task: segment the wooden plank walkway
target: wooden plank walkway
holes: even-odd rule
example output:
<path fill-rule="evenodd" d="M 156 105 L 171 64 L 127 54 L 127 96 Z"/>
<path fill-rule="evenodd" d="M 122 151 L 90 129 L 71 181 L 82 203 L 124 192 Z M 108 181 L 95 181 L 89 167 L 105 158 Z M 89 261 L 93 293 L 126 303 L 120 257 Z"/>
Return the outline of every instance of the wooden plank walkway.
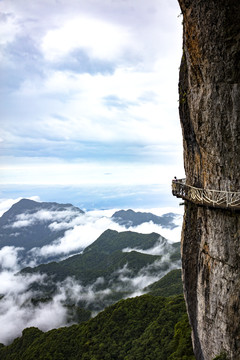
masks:
<path fill-rule="evenodd" d="M 225 208 L 236 210 L 240 210 L 240 192 L 223 191 L 206 189 L 194 187 L 186 184 L 185 179 L 177 179 L 172 181 L 172 194 L 177 197 L 182 199 L 187 200 L 199 205 L 218 208 L 227 209 Z"/>

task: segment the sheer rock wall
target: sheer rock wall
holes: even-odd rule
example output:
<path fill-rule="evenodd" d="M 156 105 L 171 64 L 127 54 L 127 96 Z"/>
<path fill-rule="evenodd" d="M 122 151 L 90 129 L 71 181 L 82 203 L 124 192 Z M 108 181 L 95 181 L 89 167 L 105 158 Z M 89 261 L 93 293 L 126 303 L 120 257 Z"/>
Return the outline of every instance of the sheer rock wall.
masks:
<path fill-rule="evenodd" d="M 183 14 L 183 55 L 180 69 L 179 88 L 179 109 L 183 135 L 184 161 L 187 183 L 191 185 L 210 189 L 240 191 L 240 0 L 178 0 Z M 201 207 L 187 201 L 185 211 L 182 235 L 182 254 L 184 289 L 190 321 L 192 327 L 194 348 L 197 359 L 211 360 L 223 350 L 231 360 L 240 360 L 240 212 Z"/>

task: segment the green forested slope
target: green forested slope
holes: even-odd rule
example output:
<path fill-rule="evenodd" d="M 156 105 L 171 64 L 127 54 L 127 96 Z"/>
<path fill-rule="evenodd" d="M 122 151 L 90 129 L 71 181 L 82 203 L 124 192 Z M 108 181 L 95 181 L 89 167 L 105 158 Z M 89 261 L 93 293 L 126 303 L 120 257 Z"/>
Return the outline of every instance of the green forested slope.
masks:
<path fill-rule="evenodd" d="M 183 292 L 182 280 L 181 275 L 181 269 L 175 269 L 166 274 L 165 276 L 156 282 L 150 285 L 146 288 L 144 289 L 150 294 L 156 296 L 170 296 L 182 294 Z"/>
<path fill-rule="evenodd" d="M 29 268 L 24 269 L 21 273 L 32 273 L 36 272 L 45 273 L 50 276 L 54 276 L 56 281 L 61 281 L 70 276 L 74 277 L 79 280 L 81 280 L 82 285 L 86 285 L 95 281 L 100 277 L 104 277 L 106 280 L 113 279 L 114 272 L 121 268 L 128 263 L 128 268 L 132 270 L 134 275 L 141 269 L 146 266 L 161 258 L 161 256 L 156 256 L 139 253 L 135 251 L 124 253 L 119 250 L 111 254 L 108 254 L 93 252 L 74 256 L 58 263 L 54 262 L 47 264 L 41 265 L 33 269 Z"/>
<path fill-rule="evenodd" d="M 106 280 L 110 279 L 113 280 L 113 274 L 116 270 L 121 269 L 124 265 L 128 264 L 128 268 L 132 271 L 133 276 L 141 269 L 146 266 L 161 258 L 161 256 L 148 255 L 137 251 L 126 252 L 122 252 L 123 248 L 146 249 L 152 248 L 158 241 L 162 242 L 170 256 L 170 261 L 178 261 L 180 257 L 180 253 L 178 244 L 169 244 L 166 239 L 162 238 L 159 240 L 160 235 L 156 233 L 146 234 L 142 234 L 128 231 L 118 233 L 117 231 L 107 230 L 92 244 L 85 249 L 82 254 L 76 255 L 60 262 L 53 262 L 46 264 L 40 265 L 34 268 L 24 268 L 21 273 L 32 273 L 36 272 L 45 273 L 51 276 L 54 276 L 56 281 L 62 281 L 67 277 L 72 276 L 79 280 L 84 285 L 94 282 L 98 278 L 103 276 Z M 170 265 L 165 263 L 163 270 L 167 270 Z"/>
<path fill-rule="evenodd" d="M 106 309 L 94 318 L 83 324 L 57 329 L 44 333 L 35 328 L 25 329 L 22 337 L 15 340 L 11 345 L 0 348 L 0 360 L 81 360 L 160 360 L 189 360 L 194 359 L 191 345 L 190 330 L 187 319 L 185 305 L 182 295 L 166 298 L 146 295 L 130 299 L 122 300 Z"/>

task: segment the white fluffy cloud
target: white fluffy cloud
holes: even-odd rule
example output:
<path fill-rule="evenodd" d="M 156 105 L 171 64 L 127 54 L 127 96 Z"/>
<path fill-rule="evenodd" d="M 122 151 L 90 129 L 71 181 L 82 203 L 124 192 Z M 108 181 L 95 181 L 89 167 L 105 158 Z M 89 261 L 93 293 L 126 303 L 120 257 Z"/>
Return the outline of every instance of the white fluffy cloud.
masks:
<path fill-rule="evenodd" d="M 170 252 L 163 251 L 163 249 L 157 245 L 148 252 L 146 252 L 138 249 L 137 251 L 154 255 L 162 255 L 161 259 L 154 262 L 144 267 L 134 276 L 133 275 L 127 264 L 122 268 L 117 270 L 115 274 L 117 277 L 114 281 L 112 288 L 116 291 L 124 291 L 129 292 L 126 297 L 130 297 L 139 296 L 143 294 L 145 290 L 144 289 L 151 284 L 157 281 L 165 275 L 170 271 L 181 267 L 181 262 L 177 261 L 172 263 L 170 261 Z M 131 251 L 135 249 L 127 249 Z"/>
<path fill-rule="evenodd" d="M 54 222 L 49 225 L 50 229 L 54 231 L 62 229 L 66 229 L 64 237 L 60 238 L 52 243 L 41 248 L 35 248 L 31 250 L 31 255 L 36 258 L 41 257 L 46 257 L 58 255 L 66 255 L 71 252 L 76 252 L 83 249 L 88 246 L 100 236 L 105 230 L 110 229 L 115 230 L 119 232 L 126 231 L 125 227 L 118 224 L 109 217 L 109 214 L 113 214 L 114 210 L 106 211 L 92 211 L 74 218 L 72 221 L 68 222 L 58 223 Z M 148 223 L 144 223 L 136 227 L 131 227 L 127 230 L 147 234 L 153 232 L 159 233 L 163 236 L 168 235 L 167 239 L 173 242 L 180 241 L 180 237 L 182 217 L 180 214 L 177 222 L 179 226 L 172 230 L 163 228 L 159 225 L 153 224 L 152 222 Z M 150 249 L 148 253 L 151 254 L 158 254 L 161 249 L 161 244 L 158 248 Z"/>
<path fill-rule="evenodd" d="M 42 40 L 41 48 L 46 59 L 52 61 L 61 61 L 61 58 L 66 56 L 74 50 L 78 49 L 82 49 L 91 57 L 103 60 L 111 61 L 119 57 L 130 44 L 133 45 L 131 41 L 131 36 L 126 29 L 115 24 L 108 23 L 102 20 L 80 16 L 67 21 L 58 28 L 53 30 L 49 30 Z"/>
<path fill-rule="evenodd" d="M 11 272 L 2 272 L 0 275 L 0 294 L 5 296 L 0 301 L 0 320 L 2 325 L 0 329 L 0 342 L 7 344 L 16 337 L 21 335 L 21 331 L 26 327 L 35 326 L 39 327 L 41 330 L 46 331 L 56 327 L 63 326 L 66 322 L 66 308 L 62 305 L 62 301 L 66 299 L 66 294 L 61 288 L 58 294 L 53 299 L 53 300 L 45 304 L 34 307 L 30 300 L 35 294 L 31 291 L 27 291 L 28 287 L 35 282 L 41 283 L 44 279 L 44 277 L 39 275 L 23 276 L 16 276 Z"/>
<path fill-rule="evenodd" d="M 160 234 L 167 239 L 172 242 L 180 241 L 181 237 L 181 229 L 182 219 L 182 215 L 179 215 L 178 219 L 176 219 L 175 224 L 178 225 L 176 228 L 172 229 L 165 228 L 151 222 L 144 223 L 135 227 L 130 227 L 129 230 L 133 231 L 137 231 L 137 232 L 146 234 L 148 233 L 155 232 Z"/>
<path fill-rule="evenodd" d="M 106 230 L 110 228 L 114 230 L 121 231 L 125 229 L 118 224 L 113 222 L 110 218 L 103 216 L 103 212 L 100 216 L 96 216 L 93 211 L 89 214 L 81 215 L 70 222 L 68 224 L 64 223 L 63 224 L 54 222 L 49 226 L 53 231 L 62 228 L 69 228 L 65 233 L 64 237 L 57 240 L 52 243 L 52 244 L 44 246 L 40 249 L 35 247 L 31 252 L 33 256 L 47 257 L 62 254 L 68 254 L 69 252 L 82 250 L 89 245 L 94 241 Z"/>
<path fill-rule="evenodd" d="M 19 266 L 18 261 L 18 254 L 22 249 L 22 248 L 10 246 L 6 246 L 1 249 L 0 250 L 0 268 L 2 271 L 5 270 L 18 270 Z"/>
<path fill-rule="evenodd" d="M 2 13 L 0 17 L 0 45 L 5 45 L 13 41 L 15 38 L 20 29 L 20 27 L 17 22 L 17 19 L 15 19 L 14 15 L 10 14 L 11 13 L 6 14 Z"/>
<path fill-rule="evenodd" d="M 162 60 L 152 71 L 145 72 L 134 68 L 119 68 L 112 74 L 80 74 L 64 71 L 58 71 L 50 72 L 46 78 L 35 83 L 27 79 L 22 85 L 19 91 L 22 96 L 34 100 L 44 94 L 65 96 L 65 101 L 53 104 L 53 111 L 61 116 L 50 115 L 46 114 L 46 108 L 39 111 L 38 132 L 50 134 L 54 138 L 71 141 L 76 140 L 107 142 L 127 142 L 164 145 L 169 142 L 174 150 L 181 137 L 180 126 L 176 124 L 177 108 L 173 106 L 173 97 L 176 106 L 177 104 L 177 88 L 173 91 L 177 70 L 166 73 L 166 61 Z M 28 122 L 27 126 L 32 127 L 32 123 Z M 19 126 L 18 131 L 22 132 Z"/>
<path fill-rule="evenodd" d="M 74 172 L 67 176 L 66 162 L 74 166 L 80 159 L 80 168 L 83 162 L 95 167 L 96 163 L 101 167 L 108 163 L 117 168 L 120 162 L 124 165 L 121 170 L 124 179 L 129 178 L 129 172 L 123 173 L 125 164 L 137 171 L 137 163 L 141 163 L 142 169 L 146 164 L 149 169 L 157 164 L 161 166 L 166 163 L 183 168 L 181 155 L 182 150 L 181 131 L 178 120 L 177 97 L 178 70 L 181 53 L 181 20 L 177 18 L 179 10 L 176 0 L 162 1 L 152 0 L 147 2 L 142 0 L 114 1 L 75 1 L 35 1 L 29 6 L 28 2 L 7 0 L 0 3 L 0 9 L 3 14 L 0 23 L 5 29 L 2 55 L 5 59 L 3 72 L 4 76 L 3 88 L 2 115 L 3 120 L 1 137 L 8 166 L 2 168 L 1 183 L 26 183 L 27 179 L 32 184 L 53 183 L 54 179 L 60 183 L 69 183 L 74 177 L 74 182 L 86 183 L 98 181 L 98 177 L 86 168 L 82 176 L 74 176 Z M 36 154 L 40 160 L 41 171 L 33 164 L 37 161 Z M 27 158 L 28 166 L 24 168 L 23 156 Z M 50 159 L 55 159 L 53 166 L 48 166 Z M 156 182 L 157 176 L 152 178 L 152 183 Z M 117 181 L 112 178 L 112 183 Z"/>
<path fill-rule="evenodd" d="M 16 221 L 7 227 L 18 228 L 30 226 L 37 222 L 43 222 L 54 221 L 52 227 L 54 230 L 54 224 L 58 224 L 60 222 L 59 228 L 63 226 L 67 226 L 62 224 L 69 224 L 69 221 L 73 218 L 78 216 L 79 214 L 78 212 L 71 209 L 67 209 L 62 211 L 40 210 L 34 213 L 22 213 L 17 215 L 16 217 Z M 55 225 L 56 229 L 57 225 Z"/>

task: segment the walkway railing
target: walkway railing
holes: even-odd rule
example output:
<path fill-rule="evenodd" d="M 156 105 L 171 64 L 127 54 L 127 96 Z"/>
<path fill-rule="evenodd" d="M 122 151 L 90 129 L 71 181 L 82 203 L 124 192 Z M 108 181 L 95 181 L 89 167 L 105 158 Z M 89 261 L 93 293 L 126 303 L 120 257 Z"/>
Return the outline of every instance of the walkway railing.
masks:
<path fill-rule="evenodd" d="M 224 208 L 229 208 L 237 210 L 240 210 L 240 192 L 223 191 L 206 189 L 194 187 L 186 184 L 185 179 L 177 179 L 172 181 L 172 194 L 177 197 L 183 199 L 188 200 L 197 204 L 211 207 Z"/>

